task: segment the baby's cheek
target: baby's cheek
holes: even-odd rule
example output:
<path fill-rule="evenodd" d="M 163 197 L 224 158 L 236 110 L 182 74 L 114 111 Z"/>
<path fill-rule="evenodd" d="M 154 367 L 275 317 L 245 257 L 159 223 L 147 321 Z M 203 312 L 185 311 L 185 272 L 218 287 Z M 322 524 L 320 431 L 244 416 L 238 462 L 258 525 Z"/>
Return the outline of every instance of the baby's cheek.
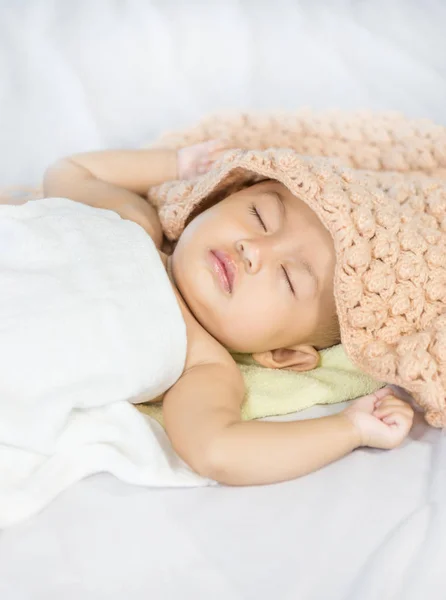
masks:
<path fill-rule="evenodd" d="M 270 349 L 275 346 L 272 340 L 277 329 L 275 319 L 263 311 L 252 308 L 242 315 L 238 314 L 232 318 L 227 330 L 228 336 L 231 338 L 232 348 L 242 352 L 250 352 L 262 351 L 266 348 Z"/>

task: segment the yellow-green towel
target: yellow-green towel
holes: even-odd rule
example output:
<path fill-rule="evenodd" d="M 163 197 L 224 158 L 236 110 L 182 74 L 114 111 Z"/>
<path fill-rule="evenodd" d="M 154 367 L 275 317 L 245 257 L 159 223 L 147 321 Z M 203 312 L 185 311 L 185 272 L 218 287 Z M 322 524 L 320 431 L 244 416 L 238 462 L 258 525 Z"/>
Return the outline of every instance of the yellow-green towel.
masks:
<path fill-rule="evenodd" d="M 291 371 L 267 369 L 257 365 L 249 355 L 234 355 L 242 372 L 246 386 L 246 394 L 242 409 L 242 420 L 248 420 L 271 416 L 283 415 L 303 410 L 318 404 L 330 404 L 348 400 L 374 392 L 383 385 L 358 370 L 347 357 L 342 346 L 338 345 L 321 352 L 321 362 L 318 368 L 305 373 L 296 373 Z M 161 403 L 147 403 L 137 405 L 138 409 L 163 424 Z"/>

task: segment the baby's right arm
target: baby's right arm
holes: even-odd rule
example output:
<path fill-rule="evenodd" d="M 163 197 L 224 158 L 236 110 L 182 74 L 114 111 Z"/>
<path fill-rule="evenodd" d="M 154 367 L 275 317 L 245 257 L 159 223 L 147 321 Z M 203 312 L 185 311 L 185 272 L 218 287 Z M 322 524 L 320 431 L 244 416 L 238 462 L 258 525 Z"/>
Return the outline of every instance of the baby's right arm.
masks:
<path fill-rule="evenodd" d="M 154 241 L 158 248 L 161 248 L 162 236 L 161 225 L 155 208 L 149 204 L 146 196 L 149 188 L 173 179 L 189 179 L 206 172 L 224 148 L 218 141 L 208 141 L 177 150 L 163 149 L 112 150 L 82 153 L 58 160 L 46 170 L 44 180 L 44 196 L 61 196 L 96 207 L 115 211 L 124 219 L 132 220 L 144 228 Z"/>
<path fill-rule="evenodd" d="M 166 394 L 164 400 L 164 416 L 167 432 L 176 451 L 195 471 L 219 482 L 230 485 L 245 485 L 266 484 L 293 479 L 318 469 L 344 456 L 360 446 L 369 446 L 386 449 L 397 447 L 407 435 L 412 425 L 413 411 L 408 404 L 392 396 L 388 388 L 360 399 L 338 414 L 316 419 L 286 422 L 240 421 L 240 407 L 244 391 L 243 381 L 237 366 L 217 362 L 197 365 L 186 370 L 182 377 Z"/>

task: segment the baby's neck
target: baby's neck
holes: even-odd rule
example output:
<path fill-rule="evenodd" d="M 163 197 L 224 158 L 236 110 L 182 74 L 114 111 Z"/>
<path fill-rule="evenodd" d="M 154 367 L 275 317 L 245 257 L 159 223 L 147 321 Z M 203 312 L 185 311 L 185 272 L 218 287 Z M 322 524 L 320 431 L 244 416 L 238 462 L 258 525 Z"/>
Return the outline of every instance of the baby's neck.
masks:
<path fill-rule="evenodd" d="M 177 296 L 177 298 L 180 297 L 184 306 L 189 312 L 192 316 L 192 313 L 176 284 L 174 279 L 172 265 L 172 256 L 168 255 L 161 251 L 159 251 L 159 254 L 167 273 L 175 292 Z"/>
<path fill-rule="evenodd" d="M 190 334 L 192 326 L 195 331 L 197 327 L 208 339 L 208 344 L 211 339 L 213 344 L 216 344 L 219 348 L 224 348 L 223 344 L 213 337 L 200 323 L 188 305 L 175 282 L 172 266 L 172 255 L 168 255 L 160 251 L 159 252 L 160 256 L 172 285 L 178 302 L 182 311 L 183 316 L 185 319 L 188 326 L 188 331 Z"/>
<path fill-rule="evenodd" d="M 165 260 L 163 259 L 164 264 L 169 278 L 176 291 L 182 296 L 175 282 L 174 275 L 173 277 L 172 260 L 172 256 L 170 255 L 165 255 Z"/>

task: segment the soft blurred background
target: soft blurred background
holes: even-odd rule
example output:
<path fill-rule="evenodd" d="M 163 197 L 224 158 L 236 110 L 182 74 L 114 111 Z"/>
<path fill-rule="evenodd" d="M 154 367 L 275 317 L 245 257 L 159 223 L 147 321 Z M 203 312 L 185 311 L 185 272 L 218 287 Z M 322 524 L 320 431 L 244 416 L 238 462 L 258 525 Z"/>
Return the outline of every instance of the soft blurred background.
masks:
<path fill-rule="evenodd" d="M 446 123 L 446 1 L 442 0 L 29 0 L 0 0 L 0 185 L 38 183 L 46 165 L 63 154 L 94 148 L 135 146 L 151 140 L 164 130 L 186 125 L 213 111 L 239 109 L 293 109 L 298 107 L 393 110 Z"/>

